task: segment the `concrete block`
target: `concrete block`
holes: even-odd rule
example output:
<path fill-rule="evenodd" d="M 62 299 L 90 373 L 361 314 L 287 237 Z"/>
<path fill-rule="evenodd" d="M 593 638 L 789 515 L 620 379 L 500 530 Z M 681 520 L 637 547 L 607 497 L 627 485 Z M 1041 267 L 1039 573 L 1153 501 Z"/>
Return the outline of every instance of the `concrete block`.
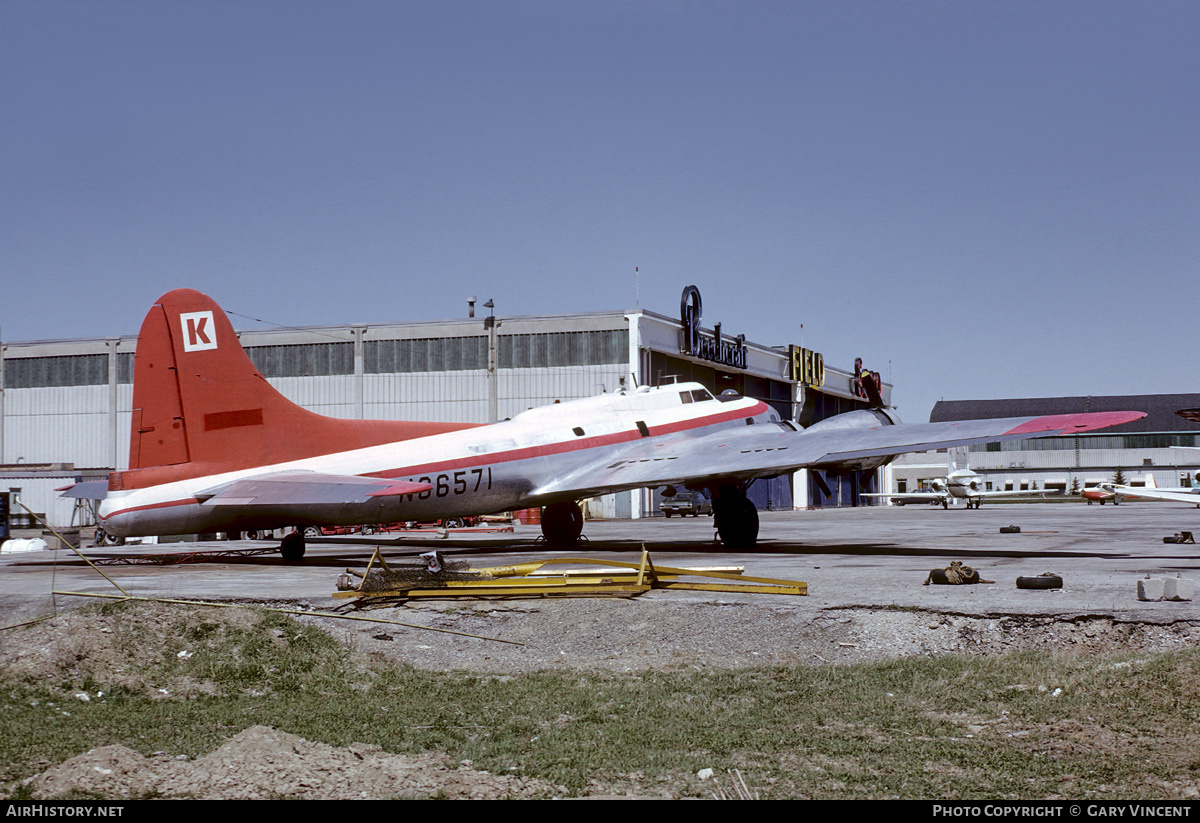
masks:
<path fill-rule="evenodd" d="M 1189 601 L 1193 599 L 1194 585 L 1193 580 L 1177 576 L 1173 578 L 1165 578 L 1164 585 L 1163 599 L 1173 601 Z"/>
<path fill-rule="evenodd" d="M 1138 580 L 1137 587 L 1137 596 L 1140 601 L 1158 601 L 1163 599 L 1164 589 L 1164 580 L 1160 578 L 1151 578 L 1148 577 Z"/>
<path fill-rule="evenodd" d="M 77 528 L 59 529 L 57 535 L 55 532 L 46 530 L 42 531 L 42 539 L 45 540 L 48 546 L 53 549 L 67 549 L 80 547 L 80 530 Z"/>

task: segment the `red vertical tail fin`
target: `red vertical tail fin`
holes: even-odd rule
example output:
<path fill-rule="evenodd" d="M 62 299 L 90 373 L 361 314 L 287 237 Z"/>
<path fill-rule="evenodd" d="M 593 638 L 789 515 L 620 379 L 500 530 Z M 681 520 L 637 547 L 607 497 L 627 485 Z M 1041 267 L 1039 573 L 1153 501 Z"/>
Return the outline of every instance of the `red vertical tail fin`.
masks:
<path fill-rule="evenodd" d="M 253 364 L 240 343 L 225 313 L 207 294 L 180 288 L 161 297 L 148 313 L 140 331 L 135 358 L 133 406 L 130 449 L 130 470 L 166 467 L 154 472 L 156 482 L 274 464 L 466 428 L 471 424 L 352 420 L 326 417 L 301 408 L 274 389 Z M 118 484 L 127 488 L 143 485 L 128 475 Z"/>
<path fill-rule="evenodd" d="M 175 465 L 189 462 L 189 453 L 175 353 L 175 342 L 163 304 L 170 296 L 179 292 L 173 292 L 154 305 L 148 313 L 140 329 L 136 351 L 132 419 L 130 438 L 129 469 L 136 469 L 151 466 Z"/>

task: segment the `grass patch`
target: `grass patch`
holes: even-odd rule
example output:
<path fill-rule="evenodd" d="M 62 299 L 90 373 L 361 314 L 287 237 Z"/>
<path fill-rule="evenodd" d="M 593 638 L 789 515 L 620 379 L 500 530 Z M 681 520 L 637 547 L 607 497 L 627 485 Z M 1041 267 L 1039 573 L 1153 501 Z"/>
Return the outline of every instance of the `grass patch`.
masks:
<path fill-rule="evenodd" d="M 1200 717 L 1200 652 L 1092 657 L 1023 654 L 994 658 L 924 658 L 865 665 L 594 675 L 548 672 L 509 677 L 427 672 L 352 653 L 317 629 L 268 613 L 233 619 L 216 612 L 190 616 L 154 637 L 132 643 L 144 607 L 128 605 L 94 613 L 129 652 L 106 669 L 86 666 L 75 651 L 54 660 L 55 676 L 39 679 L 0 670 L 5 719 L 0 726 L 0 783 L 16 793 L 16 781 L 97 746 L 118 742 L 146 754 L 157 751 L 199 757 L 249 725 L 262 724 L 335 746 L 369 742 L 398 753 L 444 752 L 488 771 L 542 778 L 580 795 L 592 791 L 668 792 L 676 796 L 707 796 L 712 787 L 694 777 L 699 768 L 740 769 L 751 789 L 764 798 L 1180 798 L 1194 792 L 1200 773 L 1197 721 Z"/>

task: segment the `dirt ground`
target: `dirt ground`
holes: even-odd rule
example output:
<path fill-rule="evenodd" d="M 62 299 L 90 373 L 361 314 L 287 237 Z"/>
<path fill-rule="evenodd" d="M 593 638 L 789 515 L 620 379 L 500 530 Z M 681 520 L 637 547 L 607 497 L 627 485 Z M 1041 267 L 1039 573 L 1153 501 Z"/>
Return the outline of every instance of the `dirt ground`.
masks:
<path fill-rule="evenodd" d="M 811 609 L 787 599 L 655 595 L 629 600 L 579 599 L 425 604 L 357 612 L 354 616 L 394 622 L 368 622 L 305 617 L 341 642 L 354 660 L 382 655 L 426 669 L 510 673 L 550 669 L 628 672 L 660 667 L 703 668 L 800 663 L 833 664 L 937 654 L 995 655 L 1018 650 L 1049 649 L 1091 653 L 1121 650 L 1161 651 L 1200 644 L 1200 627 L 1190 622 L 1129 623 L 1105 616 L 977 617 L 904 609 Z M 558 788 L 537 781 L 484 772 L 438 755 L 403 756 L 361 743 L 337 749 L 259 725 L 240 731 L 215 750 L 190 762 L 162 755 L 148 757 L 119 745 L 103 746 L 24 779 L 24 789 L 39 799 L 83 793 L 112 798 L 142 797 L 255 798 L 288 797 L 339 799 L 391 797 L 510 798 L 555 796 Z M 148 662 L 174 652 L 179 642 L 161 627 L 185 619 L 245 628 L 258 619 L 252 611 L 233 609 L 200 610 L 147 603 L 136 607 L 132 623 L 97 619 L 95 611 L 66 611 L 49 621 L 0 634 L 0 672 L 19 682 L 61 682 L 64 676 L 170 698 L 205 693 L 209 685 L 199 681 L 145 682 L 137 675 Z M 416 624 L 475 636 L 430 631 L 398 623 Z M 181 608 L 197 616 L 181 619 Z"/>
<path fill-rule="evenodd" d="M 406 756 L 386 753 L 379 746 L 359 744 L 338 748 L 314 742 L 258 724 L 240 732 L 219 748 L 193 762 L 164 756 L 145 757 L 120 744 L 100 747 L 46 770 L 26 783 L 40 799 L 81 792 L 116 799 L 151 796 L 208 799 L 270 799 L 277 798 L 342 800 L 441 796 L 450 799 L 487 799 L 540 797 L 549 794 L 554 788 L 537 781 L 473 770 L 469 762 L 455 764 L 438 755 Z"/>

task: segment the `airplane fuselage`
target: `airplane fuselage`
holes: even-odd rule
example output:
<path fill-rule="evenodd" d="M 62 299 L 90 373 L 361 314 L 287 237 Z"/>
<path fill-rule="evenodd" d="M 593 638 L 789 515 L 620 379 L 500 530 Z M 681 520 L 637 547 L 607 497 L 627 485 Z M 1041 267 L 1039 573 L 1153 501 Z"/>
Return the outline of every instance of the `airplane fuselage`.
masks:
<path fill-rule="evenodd" d="M 1098 502 L 1101 506 L 1110 501 L 1117 505 L 1118 503 L 1117 496 L 1113 488 L 1113 484 L 1107 483 L 1103 483 L 1096 486 L 1085 488 L 1080 494 L 1082 499 L 1089 505 Z"/>
<path fill-rule="evenodd" d="M 979 474 L 968 469 L 961 469 L 950 473 L 946 479 L 946 488 L 951 496 L 960 499 L 973 500 L 982 498 L 984 490 L 983 479 Z"/>
<path fill-rule="evenodd" d="M 114 537 L 211 532 L 230 528 L 260 529 L 290 526 L 426 520 L 546 505 L 577 496 L 538 492 L 545 483 L 610 459 L 618 447 L 647 437 L 662 443 L 710 434 L 720 429 L 779 419 L 762 401 L 742 397 L 717 399 L 698 383 L 685 383 L 609 394 L 534 408 L 501 423 L 286 462 L 147 485 L 137 489 L 139 472 L 125 472 L 99 508 L 103 530 Z M 237 480 L 287 472 L 350 475 L 413 481 L 430 487 L 420 492 L 376 497 L 365 512 L 362 504 L 314 503 L 299 518 L 292 507 L 273 510 L 269 504 L 242 508 L 224 498 L 218 506 L 208 502 L 214 491 Z"/>

